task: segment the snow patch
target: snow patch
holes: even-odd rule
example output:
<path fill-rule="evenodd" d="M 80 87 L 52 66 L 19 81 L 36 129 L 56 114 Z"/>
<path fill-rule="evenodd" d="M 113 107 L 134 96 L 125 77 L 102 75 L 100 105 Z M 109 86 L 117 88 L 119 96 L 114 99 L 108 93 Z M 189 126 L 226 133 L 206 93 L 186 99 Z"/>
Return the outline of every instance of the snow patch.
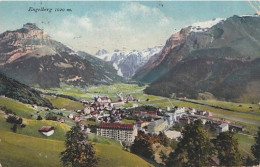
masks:
<path fill-rule="evenodd" d="M 191 31 L 194 32 L 202 32 L 206 31 L 210 28 L 217 24 L 222 22 L 226 20 L 225 18 L 218 18 L 208 21 L 203 22 L 199 22 L 192 24 Z"/>

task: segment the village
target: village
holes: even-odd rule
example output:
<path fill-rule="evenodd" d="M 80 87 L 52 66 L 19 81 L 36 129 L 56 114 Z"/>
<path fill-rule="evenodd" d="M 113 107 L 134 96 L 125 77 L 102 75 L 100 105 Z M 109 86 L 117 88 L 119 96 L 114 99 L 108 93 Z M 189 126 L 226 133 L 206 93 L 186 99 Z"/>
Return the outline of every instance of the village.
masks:
<path fill-rule="evenodd" d="M 168 138 L 177 140 L 181 135 L 181 131 L 184 126 L 199 119 L 205 127 L 210 133 L 212 137 L 216 137 L 219 133 L 227 131 L 236 132 L 243 131 L 244 127 L 226 120 L 213 117 L 211 111 L 203 111 L 188 107 L 181 107 L 177 106 L 171 107 L 167 106 L 164 108 L 158 108 L 150 106 L 139 106 L 135 103 L 130 107 L 124 107 L 124 104 L 132 102 L 138 102 L 139 100 L 129 94 L 125 95 L 120 93 L 117 94 L 118 100 L 114 101 L 107 96 L 94 96 L 93 100 L 80 100 L 83 109 L 74 111 L 67 114 L 63 114 L 61 115 L 67 119 L 60 117 L 57 121 L 61 123 L 66 123 L 66 119 L 72 121 L 86 133 L 92 133 L 96 135 L 116 140 L 120 142 L 128 143 L 126 145 L 131 145 L 134 141 L 138 131 L 142 131 L 147 134 L 155 134 L 164 133 Z M 44 126 L 39 129 L 39 132 L 46 136 L 51 136 L 56 132 L 53 126 Z M 95 123 L 95 125 L 88 123 L 90 122 Z M 145 100 L 149 102 L 149 99 Z"/>

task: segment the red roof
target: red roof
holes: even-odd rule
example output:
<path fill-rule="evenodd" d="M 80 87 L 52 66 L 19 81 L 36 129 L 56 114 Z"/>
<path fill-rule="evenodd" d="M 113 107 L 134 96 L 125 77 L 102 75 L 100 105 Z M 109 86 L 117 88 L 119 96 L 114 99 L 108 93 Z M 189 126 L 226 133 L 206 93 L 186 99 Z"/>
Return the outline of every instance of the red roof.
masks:
<path fill-rule="evenodd" d="M 53 126 L 42 126 L 39 130 L 39 132 L 48 132 L 55 129 L 54 128 Z"/>
<path fill-rule="evenodd" d="M 123 101 L 121 100 L 117 100 L 119 101 L 111 101 L 111 103 L 119 103 Z"/>
<path fill-rule="evenodd" d="M 134 125 L 133 124 L 129 124 L 117 123 L 102 123 L 98 126 L 101 128 L 109 128 L 118 129 L 122 129 L 133 130 L 134 129 Z"/>
<path fill-rule="evenodd" d="M 100 97 L 101 100 L 108 100 L 110 98 L 106 97 Z"/>

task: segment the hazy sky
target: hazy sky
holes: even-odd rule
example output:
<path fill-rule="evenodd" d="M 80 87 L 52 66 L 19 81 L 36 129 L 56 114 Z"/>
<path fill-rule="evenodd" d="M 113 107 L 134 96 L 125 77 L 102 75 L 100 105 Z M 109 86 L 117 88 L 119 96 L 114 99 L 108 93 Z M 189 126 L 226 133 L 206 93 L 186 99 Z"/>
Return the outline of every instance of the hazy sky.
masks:
<path fill-rule="evenodd" d="M 254 14 L 255 12 L 250 6 L 247 1 L 231 2 L 222 1 L 218 2 L 202 1 L 197 2 L 191 1 L 178 2 L 174 1 L 170 2 L 157 1 L 153 2 L 70 2 L 48 2 L 44 1 L 32 2 L 28 1 L 20 2 L 10 2 L 2 1 L 0 4 L 0 33 L 9 30 L 14 30 L 22 27 L 22 25 L 28 22 L 36 23 L 41 28 L 45 30 L 51 37 L 72 47 L 78 50 L 83 50 L 93 54 L 99 49 L 106 49 L 110 51 L 117 49 L 123 50 L 142 49 L 159 45 L 164 45 L 170 35 L 184 27 L 196 22 L 205 21 L 215 18 L 224 18 L 236 15 Z M 38 8 L 42 7 L 47 8 L 52 8 L 52 12 L 30 12 L 28 7 Z M 71 9 L 73 12 L 54 12 L 55 8 L 60 8 Z"/>

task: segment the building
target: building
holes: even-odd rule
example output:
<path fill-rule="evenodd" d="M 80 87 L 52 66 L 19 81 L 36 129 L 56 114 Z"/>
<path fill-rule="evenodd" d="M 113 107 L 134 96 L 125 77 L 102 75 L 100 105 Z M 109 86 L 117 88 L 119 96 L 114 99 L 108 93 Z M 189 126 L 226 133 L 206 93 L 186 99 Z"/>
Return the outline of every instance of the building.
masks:
<path fill-rule="evenodd" d="M 174 116 L 174 120 L 176 123 L 177 120 L 185 115 L 186 115 L 185 108 L 183 107 L 178 107 L 176 108 L 175 106 Z"/>
<path fill-rule="evenodd" d="M 157 117 L 157 111 L 134 111 L 133 114 L 134 116 L 141 117 L 146 118 L 144 117 L 149 117 L 153 118 Z"/>
<path fill-rule="evenodd" d="M 167 127 L 167 121 L 164 120 L 164 119 L 161 119 L 157 120 L 153 122 L 152 122 L 149 124 L 147 129 L 149 133 L 151 133 L 160 134 L 158 133 L 164 131 Z"/>
<path fill-rule="evenodd" d="M 124 142 L 128 143 L 132 143 L 137 135 L 137 130 L 133 124 L 114 123 L 113 123 L 101 123 L 97 129 L 97 135 L 113 139 Z"/>
<path fill-rule="evenodd" d="M 224 132 L 229 131 L 229 124 L 227 123 L 223 123 L 216 128 L 217 134 Z"/>
<path fill-rule="evenodd" d="M 106 97 L 99 97 L 95 98 L 95 101 L 101 103 L 111 103 L 111 99 L 110 98 L 105 96 Z"/>
<path fill-rule="evenodd" d="M 39 133 L 40 132 L 46 136 L 50 136 L 54 134 L 54 127 L 50 126 L 43 126 L 39 129 Z"/>
<path fill-rule="evenodd" d="M 143 128 L 148 125 L 149 125 L 150 122 L 140 121 L 139 120 L 136 124 L 137 130 L 145 130 Z"/>
<path fill-rule="evenodd" d="M 111 107 L 115 107 L 116 105 L 120 105 L 124 104 L 124 101 L 120 100 L 116 101 L 112 101 L 109 103 Z"/>

